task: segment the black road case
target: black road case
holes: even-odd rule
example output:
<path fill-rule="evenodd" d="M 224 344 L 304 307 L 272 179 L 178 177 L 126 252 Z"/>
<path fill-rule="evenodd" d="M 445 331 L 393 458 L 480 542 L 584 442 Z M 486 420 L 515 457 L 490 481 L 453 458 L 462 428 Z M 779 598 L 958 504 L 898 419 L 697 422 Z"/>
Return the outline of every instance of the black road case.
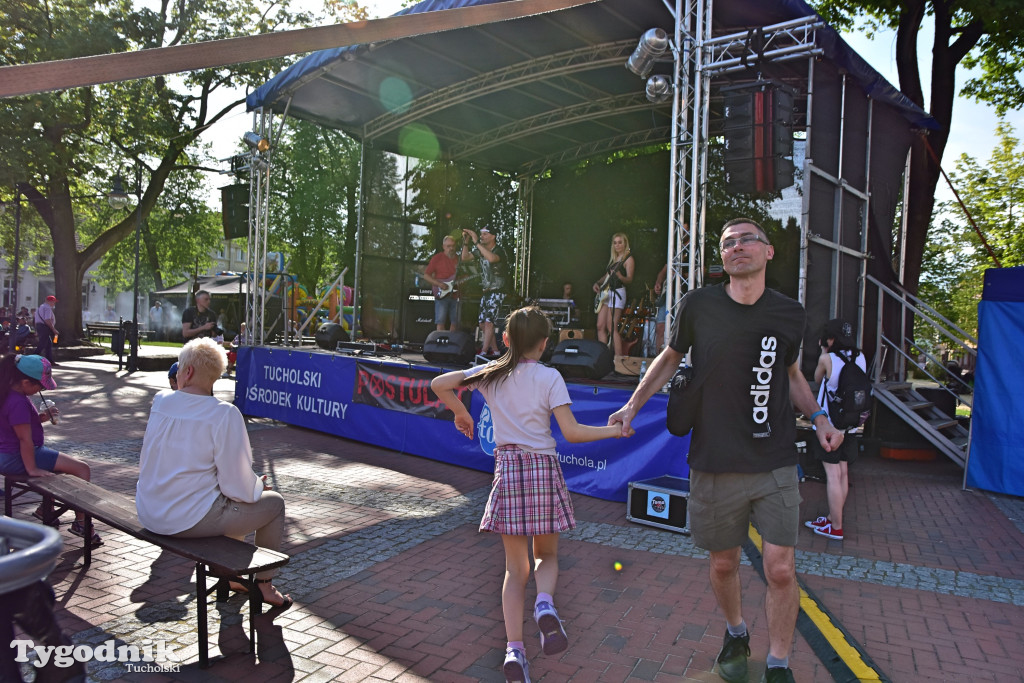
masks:
<path fill-rule="evenodd" d="M 689 480 L 683 478 L 667 475 L 655 478 L 628 483 L 627 520 L 689 535 L 687 500 L 689 493 Z"/>

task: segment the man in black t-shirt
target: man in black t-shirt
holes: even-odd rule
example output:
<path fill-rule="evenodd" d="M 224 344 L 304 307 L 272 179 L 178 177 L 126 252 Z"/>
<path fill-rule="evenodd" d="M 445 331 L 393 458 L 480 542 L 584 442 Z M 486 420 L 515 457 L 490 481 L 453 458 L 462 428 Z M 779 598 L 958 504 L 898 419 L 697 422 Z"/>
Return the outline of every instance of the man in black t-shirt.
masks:
<path fill-rule="evenodd" d="M 210 309 L 211 295 L 207 290 L 199 290 L 195 295 L 195 306 L 187 308 L 183 311 L 181 319 L 182 325 L 182 335 L 186 341 L 201 337 L 212 337 L 217 335 L 219 331 L 216 324 L 216 313 Z"/>
<path fill-rule="evenodd" d="M 794 407 L 812 419 L 821 445 L 827 452 L 838 448 L 844 435 L 830 426 L 796 362 L 806 318 L 801 304 L 765 286 L 765 267 L 775 252 L 764 230 L 750 219 L 740 218 L 725 223 L 720 243 L 724 269 L 731 279 L 724 285 L 689 291 L 678 304 L 671 344 L 659 354 L 625 406 L 609 418 L 609 424 L 621 422 L 624 436 L 629 433 L 632 419 L 648 399 L 670 379 L 688 350 L 698 378 L 703 371 L 701 409 L 693 430 L 688 458 L 690 473 L 689 517 L 694 543 L 710 552 L 710 582 L 728 626 L 717 661 L 719 676 L 728 681 L 746 681 L 749 638 L 741 610 L 739 566 L 752 515 L 763 541 L 762 550 L 768 593 L 766 601 L 769 647 L 765 677 L 768 682 L 794 680 L 787 664 L 800 602 L 793 555 L 800 525 Z"/>
<path fill-rule="evenodd" d="M 481 267 L 481 283 L 483 291 L 480 307 L 479 320 L 483 333 L 481 355 L 500 355 L 501 351 L 498 345 L 494 327 L 507 313 L 504 309 L 504 303 L 507 286 L 507 257 L 504 249 L 497 244 L 496 237 L 490 228 L 485 227 L 480 230 L 479 235 L 473 230 L 463 229 L 463 245 L 461 255 L 463 261 L 479 260 Z"/>

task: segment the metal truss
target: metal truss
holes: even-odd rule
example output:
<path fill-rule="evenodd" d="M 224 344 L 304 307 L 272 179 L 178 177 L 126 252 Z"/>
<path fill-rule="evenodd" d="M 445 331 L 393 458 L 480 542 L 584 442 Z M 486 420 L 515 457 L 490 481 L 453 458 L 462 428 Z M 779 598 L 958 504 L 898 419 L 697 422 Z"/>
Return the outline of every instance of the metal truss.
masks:
<path fill-rule="evenodd" d="M 826 25 L 815 14 L 781 23 L 708 39 L 703 44 L 706 55 L 706 63 L 702 69 L 712 75 L 744 70 L 765 61 L 777 62 L 823 54 L 822 50 L 816 47 L 816 31 Z"/>
<path fill-rule="evenodd" d="M 636 110 L 650 109 L 656 107 L 640 92 L 579 103 L 515 121 L 509 124 L 485 132 L 452 146 L 449 157 L 454 160 L 473 155 L 495 146 L 508 143 L 537 133 L 584 121 Z"/>
<path fill-rule="evenodd" d="M 531 175 L 525 175 L 518 178 L 518 188 L 517 233 L 516 238 L 517 250 L 515 264 L 514 281 L 515 291 L 525 295 L 529 290 L 529 276 L 531 265 L 531 249 L 527 247 L 532 244 L 533 207 L 535 176 Z"/>
<path fill-rule="evenodd" d="M 399 113 L 388 113 L 371 120 L 363 127 L 364 140 L 372 140 L 449 107 L 495 92 L 535 81 L 540 78 L 549 79 L 558 76 L 602 68 L 610 64 L 621 64 L 629 55 L 636 41 L 626 40 L 590 46 L 533 59 L 477 76 L 428 93 L 412 102 Z"/>
<path fill-rule="evenodd" d="M 253 130 L 271 143 L 271 153 L 263 154 L 253 149 L 248 156 L 250 188 L 249 205 L 249 232 L 247 252 L 247 272 L 246 319 L 248 331 L 248 345 L 263 345 L 267 339 L 264 319 L 268 294 L 266 286 L 266 265 L 269 223 L 270 172 L 273 150 L 277 140 L 273 134 L 273 112 L 268 109 L 260 109 L 253 112 Z M 281 118 L 282 127 L 287 114 L 287 106 Z M 278 138 L 281 131 L 279 127 Z"/>
<path fill-rule="evenodd" d="M 710 0 L 676 0 L 674 14 L 676 19 L 673 40 L 673 98 L 670 161 L 670 199 L 665 290 L 668 319 L 665 327 L 666 341 L 671 331 L 676 302 L 687 291 L 700 285 L 701 267 L 697 236 L 703 234 L 702 204 L 704 188 L 707 124 L 706 79 L 701 79 L 701 41 L 710 37 Z"/>
<path fill-rule="evenodd" d="M 520 174 L 540 173 L 554 166 L 571 163 L 575 161 L 608 152 L 644 146 L 664 143 L 670 132 L 669 126 L 627 133 L 590 142 L 529 162 L 516 171 Z"/>

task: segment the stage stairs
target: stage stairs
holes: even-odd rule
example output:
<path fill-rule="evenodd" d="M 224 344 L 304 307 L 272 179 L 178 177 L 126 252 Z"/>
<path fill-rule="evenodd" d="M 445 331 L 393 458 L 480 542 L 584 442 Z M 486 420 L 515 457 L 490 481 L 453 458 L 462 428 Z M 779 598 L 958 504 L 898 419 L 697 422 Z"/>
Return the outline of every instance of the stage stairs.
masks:
<path fill-rule="evenodd" d="M 897 284 L 888 286 L 868 274 L 866 281 L 877 293 L 875 355 L 868 374 L 874 379 L 873 396 L 941 452 L 965 469 L 969 451 L 970 431 L 962 425 L 955 414 L 957 406 L 963 406 L 969 411 L 973 406 L 973 370 L 976 363 L 978 340 L 926 303 Z M 939 390 L 936 398 L 930 401 L 935 389 L 921 393 L 909 379 L 910 371 Z M 899 322 L 887 333 L 882 332 L 885 320 Z M 933 401 L 941 399 L 951 405 L 940 409 Z M 952 410 L 953 414 L 948 414 L 943 410 Z"/>
<path fill-rule="evenodd" d="M 934 404 L 916 391 L 911 383 L 891 381 L 874 384 L 873 395 L 875 399 L 888 407 L 907 424 L 913 428 L 939 451 L 961 466 L 965 468 L 969 441 L 969 432 L 960 423 L 956 417 L 947 415 Z"/>

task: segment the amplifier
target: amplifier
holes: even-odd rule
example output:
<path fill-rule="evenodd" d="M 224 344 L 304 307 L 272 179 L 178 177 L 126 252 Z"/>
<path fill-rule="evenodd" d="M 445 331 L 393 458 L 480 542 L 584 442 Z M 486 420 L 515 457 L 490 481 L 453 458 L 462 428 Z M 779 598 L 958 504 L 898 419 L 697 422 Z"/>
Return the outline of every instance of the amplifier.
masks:
<path fill-rule="evenodd" d="M 689 535 L 687 500 L 689 493 L 689 479 L 667 475 L 655 478 L 628 483 L 627 510 L 626 520 L 677 532 Z"/>
<path fill-rule="evenodd" d="M 411 343 L 422 344 L 430 332 L 434 331 L 436 327 L 434 323 L 434 296 L 410 295 L 404 306 L 403 316 L 402 337 L 403 341 Z"/>

